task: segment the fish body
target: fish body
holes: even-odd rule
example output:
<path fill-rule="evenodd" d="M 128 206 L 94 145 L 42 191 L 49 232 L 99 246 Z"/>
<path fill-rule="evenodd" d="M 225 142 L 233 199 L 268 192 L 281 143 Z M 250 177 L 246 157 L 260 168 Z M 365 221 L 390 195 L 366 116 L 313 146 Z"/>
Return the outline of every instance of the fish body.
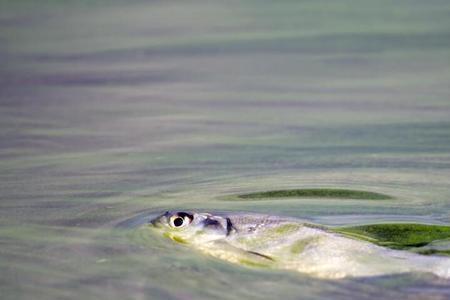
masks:
<path fill-rule="evenodd" d="M 354 239 L 332 231 L 323 226 L 313 224 L 297 219 L 255 214 L 215 214 L 195 212 L 166 212 L 151 221 L 152 227 L 173 240 L 185 244 L 202 252 L 230 262 L 248 266 L 292 270 L 322 278 L 361 277 L 413 272 L 429 272 L 441 277 L 450 278 L 450 259 L 442 256 L 426 256 L 410 252 L 385 248 L 366 241 Z"/>

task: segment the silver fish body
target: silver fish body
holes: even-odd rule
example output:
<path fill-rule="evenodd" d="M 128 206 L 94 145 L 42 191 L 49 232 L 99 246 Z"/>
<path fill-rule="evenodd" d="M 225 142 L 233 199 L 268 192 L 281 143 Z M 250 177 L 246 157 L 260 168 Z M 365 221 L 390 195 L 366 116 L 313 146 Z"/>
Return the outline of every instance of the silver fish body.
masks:
<path fill-rule="evenodd" d="M 369 276 L 377 276 L 391 274 L 413 272 L 429 272 L 441 277 L 450 278 L 450 258 L 438 256 L 426 256 L 406 251 L 395 250 L 378 246 L 369 242 L 351 238 L 329 230 L 323 226 L 311 224 L 302 220 L 257 214 L 215 214 L 196 212 L 166 212 L 151 221 L 152 227 L 173 240 L 185 244 L 202 252 L 230 262 L 249 266 L 292 270 L 323 278 L 335 278 Z"/>

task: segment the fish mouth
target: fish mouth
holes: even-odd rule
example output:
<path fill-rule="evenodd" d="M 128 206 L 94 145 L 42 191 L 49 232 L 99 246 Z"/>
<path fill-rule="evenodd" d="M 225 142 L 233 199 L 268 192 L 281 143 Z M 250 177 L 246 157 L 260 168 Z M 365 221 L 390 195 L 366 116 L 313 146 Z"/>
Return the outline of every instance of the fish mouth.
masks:
<path fill-rule="evenodd" d="M 159 224 L 156 224 L 161 216 L 161 211 L 156 212 L 154 211 L 147 211 L 135 215 L 114 225 L 115 228 L 119 228 L 124 229 L 134 228 L 146 225 L 150 225 L 150 224 L 156 227 Z"/>
<path fill-rule="evenodd" d="M 154 215 L 153 218 L 148 221 L 148 224 L 153 226 L 157 228 L 161 228 L 163 224 L 163 220 L 161 219 L 166 218 L 169 214 L 169 213 L 167 210 L 165 213 L 157 215 L 156 218 Z"/>
<path fill-rule="evenodd" d="M 147 224 L 152 227 L 157 228 L 161 228 L 163 227 L 163 223 L 161 221 L 162 216 L 158 216 L 157 218 L 152 218 L 154 219 L 149 220 Z"/>
<path fill-rule="evenodd" d="M 153 219 L 149 221 L 148 224 L 154 227 L 159 227 L 159 221 L 157 219 Z"/>

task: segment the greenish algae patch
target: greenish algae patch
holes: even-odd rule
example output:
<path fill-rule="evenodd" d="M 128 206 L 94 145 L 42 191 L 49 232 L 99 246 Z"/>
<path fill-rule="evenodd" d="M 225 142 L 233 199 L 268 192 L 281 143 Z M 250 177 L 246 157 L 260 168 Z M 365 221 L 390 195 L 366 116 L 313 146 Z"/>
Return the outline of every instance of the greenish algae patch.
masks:
<path fill-rule="evenodd" d="M 253 260 L 247 259 L 240 259 L 238 262 L 243 265 L 251 267 L 268 268 L 270 265 L 266 263 L 258 262 Z"/>
<path fill-rule="evenodd" d="M 294 242 L 290 248 L 290 252 L 293 254 L 298 254 L 304 251 L 307 246 L 311 243 L 316 241 L 320 238 L 316 237 L 308 237 L 310 238 L 301 239 Z"/>
<path fill-rule="evenodd" d="M 260 244 L 260 240 L 256 239 L 257 238 L 242 237 L 238 237 L 237 240 L 238 242 L 247 246 L 253 246 L 259 244 Z"/>
<path fill-rule="evenodd" d="M 308 189 L 301 189 L 279 190 L 268 191 L 243 194 L 237 196 L 238 199 L 258 199 L 281 198 L 326 198 L 349 199 L 381 200 L 394 199 L 391 196 L 384 194 L 366 191 L 343 189 L 329 189 L 312 188 Z M 229 200 L 235 199 L 237 198 L 229 198 Z"/>
<path fill-rule="evenodd" d="M 256 236 L 251 236 L 237 237 L 237 241 L 248 246 L 262 245 L 280 237 L 296 231 L 302 226 L 300 224 L 290 223 L 282 224 L 273 228 L 263 229 L 265 230 L 261 232 Z"/>
<path fill-rule="evenodd" d="M 175 235 L 171 233 L 163 233 L 163 236 L 167 237 L 173 240 L 174 241 L 179 242 L 177 243 L 187 244 L 187 241 L 183 238 L 179 236 Z"/>
<path fill-rule="evenodd" d="M 422 247 L 434 241 L 441 240 L 450 239 L 450 226 L 425 224 L 407 223 L 392 223 L 390 224 L 377 224 L 367 225 L 336 228 L 333 231 L 349 236 L 360 239 L 367 240 L 374 243 L 396 249 L 410 249 L 416 247 Z M 443 250 L 428 249 L 419 253 L 427 254 L 440 253 L 445 254 L 450 252 L 450 249 Z"/>
<path fill-rule="evenodd" d="M 300 225 L 298 224 L 294 224 L 288 223 L 290 224 L 284 224 L 271 228 L 266 231 L 268 234 L 272 234 L 281 235 L 298 230 L 300 227 Z"/>
<path fill-rule="evenodd" d="M 450 249 L 448 250 L 430 249 L 424 249 L 426 250 L 421 250 L 417 251 L 417 253 L 425 255 L 431 255 L 436 254 L 450 256 Z"/>

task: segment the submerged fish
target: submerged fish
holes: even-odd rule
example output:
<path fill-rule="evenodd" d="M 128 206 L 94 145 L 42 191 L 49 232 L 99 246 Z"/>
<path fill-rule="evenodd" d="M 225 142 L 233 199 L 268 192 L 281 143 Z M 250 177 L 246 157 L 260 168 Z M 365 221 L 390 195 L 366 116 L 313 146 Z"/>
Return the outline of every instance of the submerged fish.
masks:
<path fill-rule="evenodd" d="M 337 278 L 363 276 L 376 276 L 390 274 L 413 272 L 429 272 L 441 277 L 450 278 L 450 258 L 441 256 L 426 256 L 406 251 L 395 250 L 379 246 L 366 241 L 354 239 L 332 231 L 323 226 L 311 224 L 297 219 L 254 214 L 214 214 L 194 212 L 167 212 L 150 221 L 151 225 L 165 236 L 199 250 L 205 253 L 230 262 L 249 266 L 293 270 L 321 278 Z"/>

